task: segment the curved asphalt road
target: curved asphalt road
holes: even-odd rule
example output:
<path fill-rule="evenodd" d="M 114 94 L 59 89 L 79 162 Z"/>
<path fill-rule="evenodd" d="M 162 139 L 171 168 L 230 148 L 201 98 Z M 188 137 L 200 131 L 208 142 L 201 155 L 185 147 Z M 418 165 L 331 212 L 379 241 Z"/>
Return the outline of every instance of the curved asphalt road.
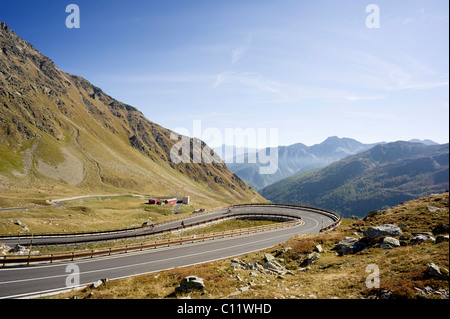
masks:
<path fill-rule="evenodd" d="M 304 221 L 303 225 L 279 229 L 252 234 L 168 247 L 126 253 L 94 258 L 79 259 L 71 263 L 67 262 L 56 262 L 52 264 L 38 264 L 34 265 L 8 268 L 0 268 L 0 298 L 19 298 L 39 294 L 55 292 L 71 288 L 76 281 L 70 280 L 75 272 L 70 266 L 76 265 L 79 270 L 79 286 L 84 286 L 103 278 L 116 279 L 154 272 L 172 268 L 191 265 L 240 255 L 268 248 L 283 242 L 295 235 L 302 234 L 318 233 L 321 228 L 331 224 L 335 221 L 329 216 L 313 210 L 268 206 L 248 206 L 231 208 L 233 212 L 248 213 L 280 213 L 301 216 Z M 211 213 L 192 217 L 185 220 L 185 224 L 196 221 L 202 218 L 209 218 L 227 213 L 225 209 Z M 160 226 L 169 227 L 169 223 Z"/>

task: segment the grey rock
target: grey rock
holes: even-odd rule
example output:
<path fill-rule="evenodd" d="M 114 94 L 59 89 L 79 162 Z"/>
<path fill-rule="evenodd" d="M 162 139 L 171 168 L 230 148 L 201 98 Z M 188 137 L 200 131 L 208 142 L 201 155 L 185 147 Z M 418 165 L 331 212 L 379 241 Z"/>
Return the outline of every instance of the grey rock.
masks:
<path fill-rule="evenodd" d="M 390 249 L 396 247 L 400 247 L 400 242 L 398 239 L 391 237 L 386 237 L 383 239 L 383 243 L 380 246 L 381 248 L 386 249 Z"/>
<path fill-rule="evenodd" d="M 394 225 L 390 224 L 384 224 L 382 225 L 376 226 L 372 226 L 370 227 L 365 231 L 363 233 L 367 238 L 374 239 L 385 236 L 398 236 L 402 235 L 402 232 L 400 228 Z"/>
<path fill-rule="evenodd" d="M 175 293 L 182 292 L 189 292 L 192 290 L 201 290 L 205 288 L 204 282 L 202 278 L 195 276 L 188 276 L 184 278 L 183 278 L 179 286 L 175 288 Z"/>
<path fill-rule="evenodd" d="M 97 289 L 98 288 L 103 284 L 103 281 L 101 280 L 97 280 L 97 281 L 91 284 L 91 288 Z"/>
<path fill-rule="evenodd" d="M 244 292 L 249 290 L 251 288 L 248 286 L 243 286 L 245 287 L 240 287 L 239 290 L 240 292 Z"/>
<path fill-rule="evenodd" d="M 320 254 L 316 252 L 314 252 L 309 254 L 308 254 L 306 258 L 303 262 L 302 265 L 309 265 L 316 261 L 316 260 L 320 258 Z"/>
<path fill-rule="evenodd" d="M 449 235 L 440 235 L 436 237 L 436 244 L 438 243 L 445 242 L 449 242 Z"/>
<path fill-rule="evenodd" d="M 266 262 L 263 267 L 265 272 L 265 273 L 274 274 L 285 274 L 286 272 L 286 268 L 278 263 L 276 260 L 272 260 Z"/>
<path fill-rule="evenodd" d="M 430 212 L 445 212 L 446 210 L 445 208 L 441 208 L 432 206 L 427 206 L 427 210 Z"/>
<path fill-rule="evenodd" d="M 321 245 L 316 245 L 314 249 L 315 252 L 319 253 L 323 252 L 323 249 Z"/>
<path fill-rule="evenodd" d="M 274 260 L 275 258 L 274 256 L 268 253 L 265 253 L 264 255 L 264 259 L 268 262 Z"/>
<path fill-rule="evenodd" d="M 449 223 L 445 223 L 447 224 L 442 224 L 435 227 L 432 231 L 432 232 L 434 235 L 441 234 L 449 233 L 450 229 Z"/>
<path fill-rule="evenodd" d="M 30 250 L 26 248 L 25 247 L 18 244 L 17 243 L 14 247 L 9 250 L 9 253 L 17 254 L 18 255 L 22 255 L 30 253 Z"/>
<path fill-rule="evenodd" d="M 444 275 L 439 267 L 433 263 L 427 263 L 428 273 L 431 277 L 439 279 L 445 279 L 446 276 Z"/>
<path fill-rule="evenodd" d="M 433 243 L 437 241 L 436 240 L 433 236 L 425 235 L 418 235 L 414 237 L 413 237 L 410 242 L 410 245 L 414 245 L 422 243 L 428 241 Z"/>
<path fill-rule="evenodd" d="M 345 237 L 343 240 L 336 244 L 335 243 L 335 247 L 332 249 L 337 251 L 340 256 L 350 254 L 353 252 L 353 244 L 357 242 L 359 240 L 358 239 L 351 237 Z"/>
<path fill-rule="evenodd" d="M 263 269 L 262 264 L 261 266 L 258 262 L 250 263 L 250 262 L 246 264 L 246 269 L 251 270 L 261 270 Z"/>

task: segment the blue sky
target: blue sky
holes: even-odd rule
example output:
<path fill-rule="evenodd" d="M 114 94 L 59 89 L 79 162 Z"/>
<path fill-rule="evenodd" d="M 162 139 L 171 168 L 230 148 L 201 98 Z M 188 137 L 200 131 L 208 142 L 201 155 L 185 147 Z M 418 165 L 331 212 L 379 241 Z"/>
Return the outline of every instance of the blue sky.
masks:
<path fill-rule="evenodd" d="M 409 1 L 349 0 L 331 1 L 295 0 L 160 1 L 120 0 L 62 1 L 0 0 L 0 20 L 6 22 L 14 32 L 31 43 L 64 71 L 82 76 L 114 98 L 138 108 L 149 119 L 169 129 L 184 128 L 193 134 L 193 122 L 201 120 L 202 129 L 215 128 L 224 133 L 227 128 L 278 129 L 277 144 L 288 145 L 300 142 L 309 145 L 321 142 L 329 136 L 350 137 L 366 143 L 413 139 L 431 139 L 442 144 L 449 141 L 449 33 L 448 0 Z M 76 3 L 80 9 L 80 29 L 66 29 L 66 5 Z M 380 28 L 366 28 L 366 6 L 373 3 L 380 7 Z"/>

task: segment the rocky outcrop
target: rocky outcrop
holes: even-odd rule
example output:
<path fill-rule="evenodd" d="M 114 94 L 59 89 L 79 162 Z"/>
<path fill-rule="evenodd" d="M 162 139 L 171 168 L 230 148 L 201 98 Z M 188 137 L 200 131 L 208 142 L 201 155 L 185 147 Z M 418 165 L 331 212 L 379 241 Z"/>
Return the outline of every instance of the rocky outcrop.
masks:
<path fill-rule="evenodd" d="M 205 288 L 204 281 L 202 278 L 193 275 L 191 276 L 184 277 L 180 283 L 180 285 L 175 288 L 174 294 L 182 293 L 186 293 L 191 291 L 194 290 L 202 290 Z"/>
<path fill-rule="evenodd" d="M 382 239 L 384 240 L 383 241 L 381 245 L 380 243 L 380 248 L 385 249 L 391 249 L 396 247 L 400 247 L 400 242 L 398 239 L 391 237 L 386 237 Z"/>
<path fill-rule="evenodd" d="M 354 245 L 358 242 L 358 238 L 349 237 L 345 237 L 344 239 L 337 243 L 333 249 L 334 250 L 341 256 L 349 254 L 354 253 L 356 249 L 356 245 Z"/>
<path fill-rule="evenodd" d="M 442 271 L 436 264 L 432 263 L 428 263 L 427 266 L 427 270 L 425 273 L 425 275 L 430 276 L 428 277 L 435 278 L 441 280 L 447 280 L 449 279 L 449 275 L 448 270 L 446 270 Z"/>
<path fill-rule="evenodd" d="M 382 225 L 369 227 L 366 231 L 363 232 L 364 236 L 370 239 L 376 239 L 380 237 L 387 236 L 398 236 L 402 235 L 402 233 L 401 229 L 397 226 L 390 224 L 384 224 Z"/>

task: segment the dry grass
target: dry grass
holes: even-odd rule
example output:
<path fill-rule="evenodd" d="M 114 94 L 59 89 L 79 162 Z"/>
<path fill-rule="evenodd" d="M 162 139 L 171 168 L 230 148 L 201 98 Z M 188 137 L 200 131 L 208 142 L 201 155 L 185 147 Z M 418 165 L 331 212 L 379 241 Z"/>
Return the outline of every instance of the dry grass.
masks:
<path fill-rule="evenodd" d="M 173 207 L 169 206 L 147 205 L 145 199 L 133 197 L 95 197 L 97 198 L 82 199 L 74 201 L 64 202 L 64 207 L 53 207 L 38 209 L 3 211 L 0 221 L 0 234 L 10 234 L 25 233 L 22 228 L 13 223 L 18 220 L 29 228 L 28 234 L 37 233 L 59 233 L 84 232 L 119 229 L 139 226 L 148 220 L 157 223 L 184 216 L 186 214 L 175 214 Z M 184 211 L 191 212 L 196 209 L 204 207 L 194 203 L 188 206 L 182 205 Z M 45 200 L 32 199 L 36 206 L 45 202 Z"/>

